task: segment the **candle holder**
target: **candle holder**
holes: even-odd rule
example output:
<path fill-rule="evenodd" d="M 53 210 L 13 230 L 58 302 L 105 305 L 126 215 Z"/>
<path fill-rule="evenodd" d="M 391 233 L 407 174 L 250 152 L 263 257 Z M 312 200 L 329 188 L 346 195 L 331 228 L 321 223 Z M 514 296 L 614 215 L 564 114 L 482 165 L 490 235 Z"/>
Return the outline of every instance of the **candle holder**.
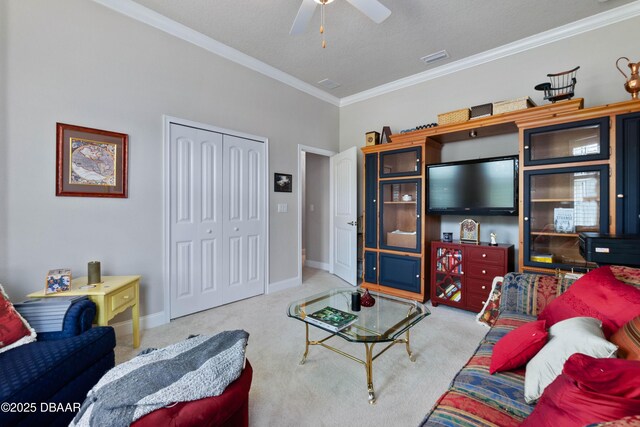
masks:
<path fill-rule="evenodd" d="M 101 283 L 101 267 L 99 261 L 90 261 L 88 264 L 88 278 L 87 285 L 93 285 Z"/>

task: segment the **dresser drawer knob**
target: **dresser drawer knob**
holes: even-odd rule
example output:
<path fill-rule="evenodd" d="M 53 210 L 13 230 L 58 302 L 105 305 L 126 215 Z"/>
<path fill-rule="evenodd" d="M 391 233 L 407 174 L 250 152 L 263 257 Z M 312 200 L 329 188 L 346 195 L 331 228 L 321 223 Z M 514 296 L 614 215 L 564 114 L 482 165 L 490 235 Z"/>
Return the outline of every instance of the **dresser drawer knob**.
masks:
<path fill-rule="evenodd" d="M 420 277 L 419 273 L 417 276 L 416 274 L 416 278 L 419 278 Z"/>
<path fill-rule="evenodd" d="M 484 284 L 482 287 L 483 290 L 487 288 L 486 287 Z"/>
<path fill-rule="evenodd" d="M 124 294 L 123 299 L 127 299 L 131 296 L 128 295 L 125 295 Z"/>
<path fill-rule="evenodd" d="M 486 274 L 486 270 L 482 270 L 482 274 Z"/>
<path fill-rule="evenodd" d="M 373 267 L 374 272 L 376 269 L 376 267 Z"/>
<path fill-rule="evenodd" d="M 484 301 L 482 301 L 481 304 L 483 305 L 487 302 Z"/>
<path fill-rule="evenodd" d="M 486 253 L 483 253 L 482 256 L 482 258 L 486 258 L 487 254 L 486 256 Z"/>

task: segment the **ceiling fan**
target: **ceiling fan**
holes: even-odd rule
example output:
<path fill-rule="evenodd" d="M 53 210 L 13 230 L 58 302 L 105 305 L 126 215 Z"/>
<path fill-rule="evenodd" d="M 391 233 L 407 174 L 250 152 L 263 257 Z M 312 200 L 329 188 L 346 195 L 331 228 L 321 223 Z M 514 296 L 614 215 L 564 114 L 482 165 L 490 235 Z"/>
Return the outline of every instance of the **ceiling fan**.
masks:
<path fill-rule="evenodd" d="M 302 0 L 302 2 L 290 31 L 290 35 L 298 35 L 303 33 L 308 25 L 318 5 L 322 5 L 322 15 L 320 33 L 324 33 L 324 6 L 335 0 Z M 380 23 L 390 16 L 391 11 L 377 0 L 347 0 L 349 3 L 376 23 Z M 327 46 L 323 39 L 323 47 Z"/>

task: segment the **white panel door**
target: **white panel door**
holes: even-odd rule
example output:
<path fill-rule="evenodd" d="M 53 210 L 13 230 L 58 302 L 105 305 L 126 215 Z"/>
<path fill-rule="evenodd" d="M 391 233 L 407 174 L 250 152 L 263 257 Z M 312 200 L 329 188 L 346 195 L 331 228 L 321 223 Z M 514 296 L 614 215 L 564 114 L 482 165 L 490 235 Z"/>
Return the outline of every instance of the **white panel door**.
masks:
<path fill-rule="evenodd" d="M 170 259 L 171 319 L 213 307 L 221 304 L 223 293 L 222 245 L 223 241 L 222 189 L 222 154 L 222 134 L 180 125 L 171 124 L 170 129 L 170 224 Z"/>
<path fill-rule="evenodd" d="M 225 182 L 223 186 L 223 215 L 224 219 L 223 244 L 224 286 L 223 297 L 224 303 L 230 302 L 264 293 L 265 283 L 265 259 L 266 225 L 264 200 L 265 196 L 264 191 L 265 161 L 264 144 L 260 142 L 228 135 L 223 135 L 224 172 Z"/>
<path fill-rule="evenodd" d="M 332 219 L 333 223 L 331 256 L 332 272 L 353 286 L 357 286 L 357 151 L 355 146 L 331 157 L 330 162 L 332 194 Z"/>

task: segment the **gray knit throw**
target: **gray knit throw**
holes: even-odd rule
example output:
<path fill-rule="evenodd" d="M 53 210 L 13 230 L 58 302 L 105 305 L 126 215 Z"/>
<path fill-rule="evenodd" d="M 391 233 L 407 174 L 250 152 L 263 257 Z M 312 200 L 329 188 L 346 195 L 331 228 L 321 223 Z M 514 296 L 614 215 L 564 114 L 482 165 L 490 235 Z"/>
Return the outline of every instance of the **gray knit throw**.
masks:
<path fill-rule="evenodd" d="M 221 394 L 229 384 L 239 377 L 244 365 L 244 353 L 249 334 L 244 330 L 224 331 L 214 336 L 197 336 L 162 349 L 138 356 L 131 360 L 115 367 L 106 373 L 88 394 L 71 426 L 101 426 L 110 427 L 129 426 L 132 422 L 153 411 L 176 402 L 190 401 Z"/>

